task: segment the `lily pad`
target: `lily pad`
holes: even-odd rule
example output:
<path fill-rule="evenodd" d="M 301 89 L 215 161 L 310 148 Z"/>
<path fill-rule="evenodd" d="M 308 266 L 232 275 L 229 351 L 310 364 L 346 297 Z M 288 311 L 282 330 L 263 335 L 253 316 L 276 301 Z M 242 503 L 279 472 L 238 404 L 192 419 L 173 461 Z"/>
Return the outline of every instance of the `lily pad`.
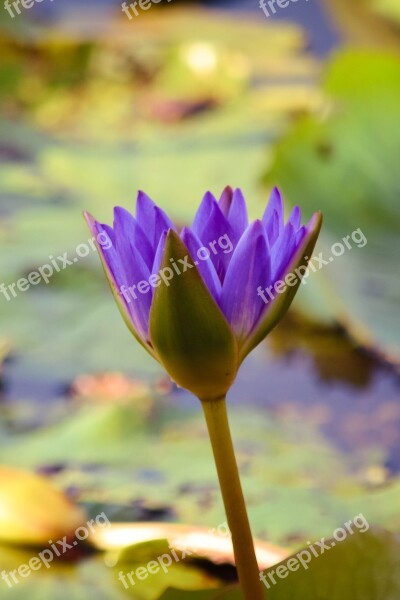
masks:
<path fill-rule="evenodd" d="M 340 542 L 331 539 L 325 543 L 329 547 L 315 557 L 307 547 L 264 572 L 265 598 L 272 600 L 286 600 L 290 598 L 294 600 L 364 600 L 396 600 L 400 593 L 400 538 L 384 530 L 371 530 L 365 533 L 357 532 Z M 222 592 L 218 590 L 197 592 L 192 595 L 170 589 L 159 600 L 242 600 L 243 597 L 239 590 Z"/>
<path fill-rule="evenodd" d="M 267 182 L 281 185 L 288 198 L 293 198 L 310 213 L 318 207 L 324 212 L 325 226 L 318 250 L 322 250 L 327 264 L 309 279 L 302 307 L 310 315 L 319 314 L 319 300 L 322 293 L 324 310 L 330 305 L 330 318 L 342 323 L 362 343 L 378 349 L 390 360 L 400 362 L 400 322 L 398 315 L 400 292 L 398 269 L 400 222 L 399 201 L 400 193 L 397 152 L 400 142 L 400 131 L 397 125 L 400 118 L 400 60 L 395 56 L 356 52 L 339 54 L 328 70 L 325 87 L 332 103 L 328 116 L 304 117 L 297 122 L 276 148 L 273 162 L 266 177 Z M 342 251 L 334 243 L 340 243 L 344 249 L 340 257 L 333 255 Z M 344 239 L 347 235 L 350 246 L 346 246 Z"/>

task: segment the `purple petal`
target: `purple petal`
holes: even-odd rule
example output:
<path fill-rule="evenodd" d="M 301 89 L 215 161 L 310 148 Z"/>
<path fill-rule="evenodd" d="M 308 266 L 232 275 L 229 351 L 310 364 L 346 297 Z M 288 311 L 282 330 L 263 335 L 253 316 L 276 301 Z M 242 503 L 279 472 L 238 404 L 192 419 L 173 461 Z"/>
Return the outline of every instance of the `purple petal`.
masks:
<path fill-rule="evenodd" d="M 139 252 L 149 269 L 151 269 L 154 259 L 154 251 L 146 235 L 135 219 L 132 214 L 122 207 L 115 207 L 114 212 L 114 225 L 116 229 L 121 232 L 130 243 L 133 252 Z M 116 225 L 118 221 L 118 226 Z"/>
<path fill-rule="evenodd" d="M 221 211 L 230 224 L 234 233 L 235 239 L 235 243 L 237 243 L 249 224 L 246 203 L 243 194 L 239 188 L 233 191 L 231 187 L 227 186 L 223 191 L 218 204 Z"/>
<path fill-rule="evenodd" d="M 149 196 L 142 191 L 138 191 L 136 206 L 136 219 L 138 223 L 143 230 L 146 234 L 150 242 L 152 242 L 154 231 L 154 223 L 155 217 L 154 210 L 156 206 Z"/>
<path fill-rule="evenodd" d="M 188 228 L 184 228 L 181 234 L 181 237 L 189 252 L 202 278 L 216 301 L 218 302 L 221 294 L 221 284 L 214 266 L 210 258 L 204 260 L 204 259 L 199 258 L 198 252 L 203 246 L 199 238 Z"/>
<path fill-rule="evenodd" d="M 296 239 L 295 244 L 296 242 L 296 247 L 299 246 L 303 239 L 306 232 L 306 228 L 307 227 L 303 226 L 296 232 Z"/>
<path fill-rule="evenodd" d="M 132 313 L 131 304 L 126 297 L 122 294 L 121 289 L 125 284 L 126 278 L 125 273 L 117 252 L 115 245 L 115 233 L 110 226 L 99 224 L 89 213 L 84 213 L 86 220 L 93 235 L 98 239 L 99 234 L 103 236 L 107 236 L 113 245 L 107 245 L 98 243 L 98 248 L 104 267 L 108 279 L 112 290 L 116 296 L 121 309 L 124 313 L 124 317 L 127 323 L 131 323 L 132 329 L 139 338 L 145 343 L 147 337 L 143 335 L 143 331 L 139 328 L 139 324 L 137 318 Z"/>
<path fill-rule="evenodd" d="M 260 287 L 265 288 L 270 284 L 271 272 L 269 250 L 264 228 L 260 220 L 251 224 L 242 237 L 233 255 L 226 274 L 221 296 L 221 308 L 236 333 L 239 337 L 244 338 L 248 335 L 259 318 L 265 307 L 265 304 L 261 297 L 256 295 L 255 291 Z"/>
<path fill-rule="evenodd" d="M 170 229 L 176 230 L 175 226 L 171 220 L 168 216 L 163 210 L 156 206 L 155 212 L 154 237 L 153 247 L 156 249 L 158 246 L 160 239 L 165 231 L 167 231 Z"/>
<path fill-rule="evenodd" d="M 106 248 L 105 245 L 99 245 L 99 251 L 107 269 L 118 291 L 124 280 L 124 272 L 115 248 L 115 238 L 113 229 L 107 225 L 101 224 L 94 220 L 90 224 L 88 219 L 89 225 L 93 234 L 96 238 L 100 235 L 108 237 L 112 244 L 112 245 Z"/>
<path fill-rule="evenodd" d="M 296 232 L 299 228 L 301 224 L 301 212 L 299 207 L 295 206 L 292 211 L 289 217 L 288 222 L 289 223 L 291 223 Z"/>
<path fill-rule="evenodd" d="M 211 259 L 220 280 L 222 283 L 233 253 L 222 252 L 217 241 L 223 237 L 227 237 L 233 246 L 235 245 L 235 235 L 231 226 L 221 211 L 216 201 L 211 204 L 211 209 L 201 235 L 196 232 L 194 232 L 198 237 L 203 245 L 210 249 L 214 248 L 214 251 L 211 251 Z"/>
<path fill-rule="evenodd" d="M 296 238 L 292 223 L 287 223 L 282 233 L 271 251 L 271 259 L 272 281 L 276 281 L 291 259 L 296 247 Z"/>
<path fill-rule="evenodd" d="M 160 270 L 162 262 L 164 251 L 167 236 L 168 232 L 167 230 L 163 230 L 165 231 L 161 234 L 159 242 L 156 251 L 154 261 L 152 268 L 152 274 L 158 274 Z"/>
<path fill-rule="evenodd" d="M 228 217 L 230 208 L 231 206 L 233 194 L 233 190 L 230 186 L 226 186 L 223 191 L 218 202 L 218 204 L 222 212 L 226 218 Z"/>
<path fill-rule="evenodd" d="M 136 219 L 139 225 L 145 233 L 154 251 L 157 246 L 162 232 L 171 228 L 175 230 L 175 226 L 163 210 L 156 206 L 156 204 L 144 192 L 139 191 L 137 196 L 136 213 Z"/>
<path fill-rule="evenodd" d="M 138 291 L 138 285 L 142 282 L 148 282 L 150 274 L 150 270 L 140 253 L 132 246 L 129 238 L 126 234 L 126 220 L 119 215 L 116 215 L 115 225 L 114 229 L 116 242 L 116 249 L 119 260 L 123 270 L 123 283 L 120 287 L 120 291 L 128 305 L 129 311 L 136 328 L 139 333 L 144 339 L 148 340 L 148 329 L 149 315 L 152 297 L 151 289 L 150 285 L 143 287 L 148 290 L 144 293 Z"/>
<path fill-rule="evenodd" d="M 263 216 L 262 221 L 267 231 L 268 229 L 268 224 L 274 216 L 274 212 L 276 211 L 278 219 L 278 235 L 280 235 L 283 229 L 284 223 L 284 215 L 283 200 L 279 189 L 275 187 L 272 192 L 268 204 L 266 208 Z M 275 241 L 274 239 L 272 243 Z"/>
<path fill-rule="evenodd" d="M 268 334 L 287 311 L 296 293 L 296 287 L 287 286 L 283 293 L 276 293 L 267 304 L 253 330 L 239 350 L 240 357 L 241 361 Z M 281 276 L 283 280 L 288 273 L 296 273 L 296 268 L 302 264 L 305 256 L 312 255 L 313 249 L 319 234 L 322 222 L 322 214 L 317 211 L 313 216 L 305 231 L 301 242 L 292 254 Z M 265 291 L 269 294 L 268 287 Z M 272 280 L 271 284 L 276 282 Z"/>
<path fill-rule="evenodd" d="M 115 247 L 115 236 L 114 231 L 112 227 L 106 224 L 101 224 L 102 230 L 103 228 L 103 233 L 108 239 L 110 243 L 109 246 L 114 245 Z"/>
<path fill-rule="evenodd" d="M 212 192 L 207 192 L 204 196 L 196 213 L 191 229 L 200 239 L 207 224 L 214 205 L 218 204 L 217 203 L 215 197 L 210 193 Z"/>
<path fill-rule="evenodd" d="M 278 211 L 274 210 L 271 218 L 267 221 L 265 225 L 265 230 L 269 242 L 271 248 L 277 239 L 278 239 L 280 231 Z"/>
<path fill-rule="evenodd" d="M 310 232 L 314 230 L 316 223 L 321 218 L 320 213 L 316 212 L 311 218 L 309 222 L 305 226 L 301 226 L 297 232 L 296 232 L 295 237 L 296 251 L 300 247 L 305 237 L 309 235 Z"/>
<path fill-rule="evenodd" d="M 240 189 L 236 189 L 233 193 L 231 204 L 228 215 L 228 220 L 231 226 L 236 238 L 237 243 L 241 237 L 248 226 L 248 216 L 246 202 L 244 198 L 243 194 Z"/>

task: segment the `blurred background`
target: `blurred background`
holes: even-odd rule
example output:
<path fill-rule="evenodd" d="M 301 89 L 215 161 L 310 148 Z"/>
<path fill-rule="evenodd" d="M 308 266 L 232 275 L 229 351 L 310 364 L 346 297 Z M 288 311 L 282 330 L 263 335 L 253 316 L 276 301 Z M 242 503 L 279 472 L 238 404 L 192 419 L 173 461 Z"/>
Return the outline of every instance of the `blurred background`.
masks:
<path fill-rule="evenodd" d="M 254 532 L 260 538 L 289 549 L 328 534 L 362 511 L 368 521 L 394 531 L 400 531 L 399 267 L 400 199 L 400 12 L 398 0 L 291 0 L 268 17 L 256 0 L 191 3 L 172 0 L 126 15 L 118 1 L 44 0 L 28 9 L 0 6 L 0 281 L 8 292 L 0 294 L 0 463 L 41 473 L 93 516 L 104 510 L 112 521 L 168 521 L 215 527 L 225 520 L 199 402 L 173 386 L 156 363 L 134 342 L 117 311 L 94 250 L 85 251 L 90 236 L 81 214 L 86 208 L 101 221 L 111 223 L 114 204 L 133 210 L 137 189 L 143 189 L 181 225 L 189 223 L 206 189 L 218 195 L 226 184 L 243 189 L 253 218 L 261 215 L 273 185 L 281 186 L 288 206 L 299 203 L 307 217 L 320 208 L 326 219 L 317 250 L 329 255 L 331 245 L 360 228 L 369 242 L 362 248 L 354 247 L 308 278 L 283 323 L 246 361 L 230 394 L 232 427 Z M 67 251 L 72 265 L 15 297 L 7 287 Z M 47 598 L 59 598 L 50 585 L 54 570 L 26 582 Z M 67 566 L 78 599 L 91 573 L 82 576 L 76 562 Z M 102 574 L 104 599 L 126 597 L 120 586 L 117 593 Z M 19 590 L 0 587 L 0 597 L 27 598 L 21 584 Z M 2 548 L 0 566 L 14 564 L 10 549 Z"/>

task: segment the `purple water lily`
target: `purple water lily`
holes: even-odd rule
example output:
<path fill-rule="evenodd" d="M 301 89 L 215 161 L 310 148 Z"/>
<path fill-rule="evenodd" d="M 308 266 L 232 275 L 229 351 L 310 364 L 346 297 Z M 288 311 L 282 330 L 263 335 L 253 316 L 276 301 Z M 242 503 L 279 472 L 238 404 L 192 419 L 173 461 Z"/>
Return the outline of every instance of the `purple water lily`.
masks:
<path fill-rule="evenodd" d="M 317 212 L 306 226 L 302 225 L 300 209 L 295 206 L 285 224 L 282 197 L 278 189 L 274 188 L 262 219 L 249 223 L 245 199 L 240 189 L 233 190 L 227 186 L 218 201 L 209 191 L 205 194 L 190 228 L 186 227 L 179 233 L 190 257 L 191 267 L 197 269 L 211 296 L 229 324 L 236 340 L 239 354 L 243 357 L 274 325 L 277 319 L 276 304 L 287 309 L 297 286 L 289 286 L 287 291 L 273 299 L 270 292 L 268 297 L 259 290 L 272 289 L 275 283 L 308 259 L 320 228 L 321 217 Z M 177 234 L 177 229 L 168 216 L 144 192 L 138 192 L 135 217 L 124 208 L 116 207 L 114 214 L 114 228 L 100 224 L 87 213 L 86 217 L 94 237 L 105 236 L 112 242 L 106 248 L 99 244 L 99 249 L 106 273 L 126 322 L 139 340 L 153 356 L 158 356 L 151 337 L 149 324 L 154 295 L 159 286 L 172 287 L 174 283 L 159 277 L 168 235 Z M 208 260 L 196 260 L 196 266 L 191 266 L 201 247 L 208 249 L 214 245 Z M 219 239 L 230 240 L 231 252 L 215 251 Z M 174 275 L 180 274 L 178 265 Z M 172 265 L 163 268 L 172 270 Z"/>
<path fill-rule="evenodd" d="M 307 226 L 302 226 L 300 210 L 296 206 L 285 223 L 282 198 L 278 190 L 274 189 L 262 219 L 249 223 L 246 203 L 240 190 L 227 187 L 218 200 L 209 192 L 204 196 L 191 227 L 179 232 L 165 213 L 143 192 L 138 193 L 136 218 L 122 208 L 115 208 L 114 228 L 98 223 L 88 214 L 84 215 L 97 242 L 103 265 L 116 301 L 129 328 L 146 350 L 161 363 L 174 381 L 197 396 L 201 401 L 212 446 L 235 554 L 235 562 L 244 600 L 262 600 L 264 595 L 228 423 L 225 398 L 235 378 L 242 360 L 268 333 L 282 317 L 291 303 L 300 282 L 299 273 L 304 270 L 313 250 L 321 225 L 321 215 L 316 212 Z"/>

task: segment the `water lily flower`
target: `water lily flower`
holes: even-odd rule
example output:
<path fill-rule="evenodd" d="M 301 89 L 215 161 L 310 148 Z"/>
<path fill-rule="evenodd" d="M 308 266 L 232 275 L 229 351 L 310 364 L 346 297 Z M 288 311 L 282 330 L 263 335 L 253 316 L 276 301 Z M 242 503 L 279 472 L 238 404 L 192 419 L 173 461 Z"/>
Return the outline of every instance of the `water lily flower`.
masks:
<path fill-rule="evenodd" d="M 210 192 L 206 193 L 198 209 L 192 225 L 179 232 L 168 216 L 143 192 L 138 193 L 135 217 L 122 207 L 115 208 L 113 228 L 99 223 L 90 214 L 84 213 L 97 244 L 109 283 L 125 321 L 136 338 L 149 353 L 163 365 L 177 384 L 190 390 L 202 399 L 225 395 L 231 385 L 244 358 L 271 330 L 286 312 L 297 290 L 301 277 L 286 287 L 283 293 L 275 293 L 274 285 L 307 264 L 317 238 L 321 224 L 321 214 L 315 213 L 308 225 L 302 225 L 300 209 L 295 206 L 285 224 L 282 196 L 275 188 L 262 218 L 249 224 L 246 203 L 241 190 L 227 187 L 218 201 Z M 218 245 L 219 240 L 230 241 L 229 252 Z M 110 240 L 107 245 L 98 242 L 105 239 Z"/>
<path fill-rule="evenodd" d="M 191 226 L 179 232 L 168 216 L 143 191 L 138 194 L 135 217 L 123 208 L 116 208 L 113 228 L 99 223 L 90 214 L 84 213 L 94 238 L 112 291 L 127 325 L 143 347 L 162 364 L 175 382 L 195 394 L 201 400 L 213 451 L 233 545 L 240 586 L 245 600 L 263 600 L 264 596 L 227 416 L 225 397 L 244 358 L 269 332 L 285 314 L 296 292 L 320 231 L 322 216 L 316 212 L 307 225 L 302 225 L 300 209 L 296 206 L 285 223 L 282 196 L 275 188 L 262 218 L 249 224 L 246 202 L 241 191 L 226 187 L 218 201 L 209 191 L 205 194 Z"/>

